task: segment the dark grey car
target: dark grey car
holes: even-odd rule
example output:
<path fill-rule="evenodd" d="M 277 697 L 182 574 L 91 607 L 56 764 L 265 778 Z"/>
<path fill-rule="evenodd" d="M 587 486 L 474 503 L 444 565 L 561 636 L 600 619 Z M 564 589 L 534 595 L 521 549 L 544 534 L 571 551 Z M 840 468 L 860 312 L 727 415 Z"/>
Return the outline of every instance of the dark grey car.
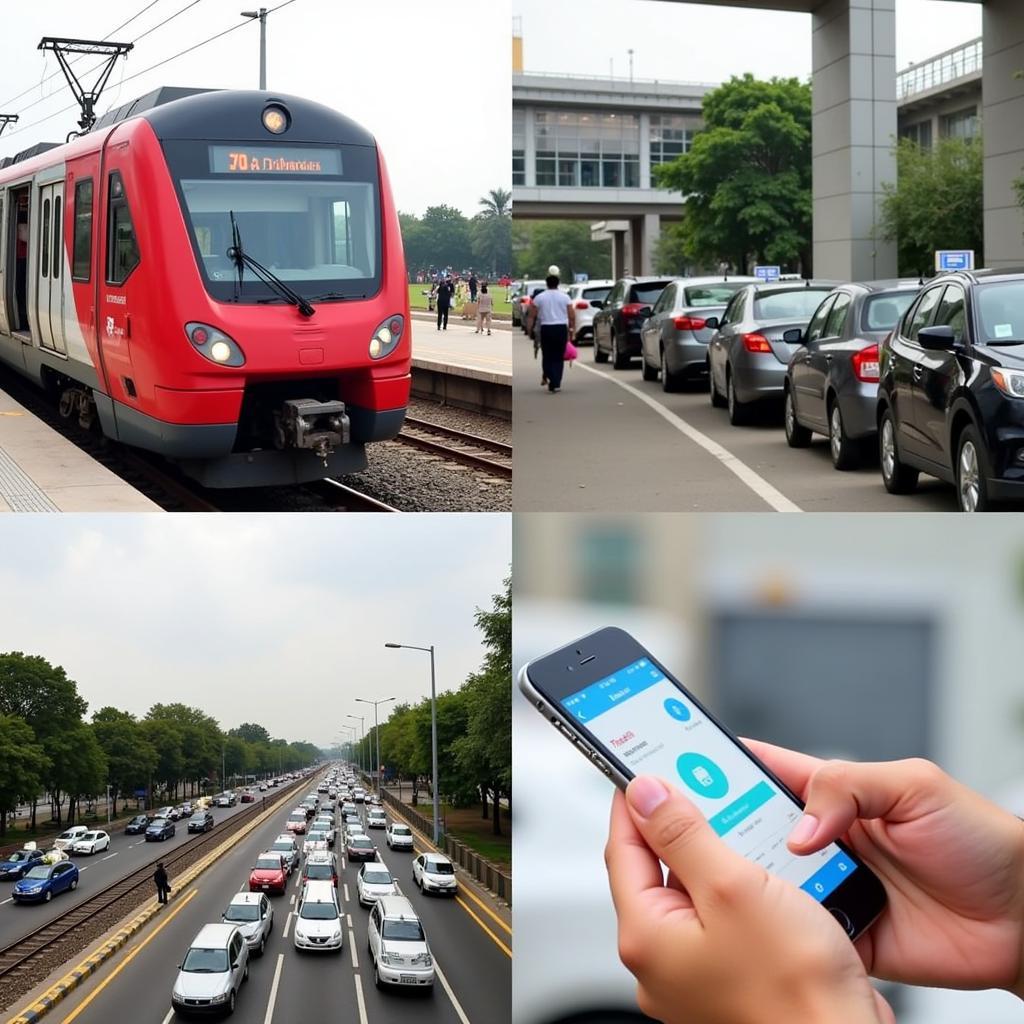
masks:
<path fill-rule="evenodd" d="M 705 325 L 708 317 L 720 317 L 736 291 L 748 283 L 756 283 L 756 277 L 709 277 L 680 278 L 667 285 L 640 330 L 643 379 L 649 381 L 661 379 L 663 390 L 669 392 L 678 390 L 687 383 L 707 383 L 707 346 L 714 332 Z"/>
<path fill-rule="evenodd" d="M 804 332 L 799 332 L 800 347 L 795 350 L 786 373 L 784 427 L 789 447 L 808 447 L 814 432 L 829 437 L 832 462 L 839 471 L 855 468 L 876 447 L 876 416 L 879 373 L 879 343 L 889 334 L 919 291 L 918 281 L 887 281 L 845 284 L 834 290 L 818 307 Z"/>
<path fill-rule="evenodd" d="M 822 300 L 839 282 L 806 281 L 801 283 L 749 284 L 737 291 L 720 320 L 716 317 L 707 318 L 706 327 L 714 327 L 715 331 L 708 345 L 709 386 L 712 405 L 728 407 L 730 421 L 734 426 L 746 422 L 752 405 L 764 399 L 782 399 L 786 368 L 799 343 L 783 341 L 783 335 L 794 327 L 803 330 Z"/>

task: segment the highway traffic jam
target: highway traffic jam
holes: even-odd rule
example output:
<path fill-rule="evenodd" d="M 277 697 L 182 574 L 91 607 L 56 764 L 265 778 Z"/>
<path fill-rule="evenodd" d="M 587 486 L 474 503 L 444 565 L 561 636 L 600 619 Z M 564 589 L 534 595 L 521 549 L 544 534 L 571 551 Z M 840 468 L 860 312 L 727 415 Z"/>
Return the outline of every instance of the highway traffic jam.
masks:
<path fill-rule="evenodd" d="M 187 813 L 186 833 L 207 831 L 217 811 L 264 799 L 270 811 L 208 869 L 179 893 L 170 877 L 171 898 L 127 966 L 115 966 L 109 980 L 62 1005 L 74 1007 L 63 1020 L 108 1021 L 113 1013 L 148 1022 L 237 1013 L 238 1019 L 268 1022 L 322 1014 L 314 1008 L 322 998 L 325 1016 L 349 1019 L 367 1021 L 406 1019 L 456 1021 L 508 1019 L 510 1001 L 510 960 L 503 942 L 479 943 L 481 927 L 493 940 L 501 922 L 475 894 L 464 893 L 449 857 L 425 848 L 408 825 L 386 813 L 377 794 L 363 785 L 354 769 L 339 764 L 320 775 L 308 795 L 274 793 L 276 780 L 212 798 L 213 806 L 171 807 L 133 818 L 124 829 L 124 840 L 103 830 L 76 827 L 60 835 L 48 852 L 30 845 L 0 862 L 0 877 L 15 882 L 6 903 L 46 903 L 85 884 L 83 856 L 110 869 L 109 860 L 121 853 L 174 839 Z"/>

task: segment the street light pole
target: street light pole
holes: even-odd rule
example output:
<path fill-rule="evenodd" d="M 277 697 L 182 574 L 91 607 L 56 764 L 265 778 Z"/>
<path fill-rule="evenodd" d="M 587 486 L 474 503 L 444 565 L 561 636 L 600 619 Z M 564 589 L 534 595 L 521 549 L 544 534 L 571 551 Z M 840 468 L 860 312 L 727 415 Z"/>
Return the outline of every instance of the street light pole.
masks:
<path fill-rule="evenodd" d="M 369 699 L 355 698 L 355 701 L 374 705 L 376 753 L 376 788 L 378 797 L 381 797 L 380 768 L 380 751 L 379 736 L 378 705 L 396 700 L 395 696 L 374 701 Z"/>
<path fill-rule="evenodd" d="M 433 840 L 435 847 L 440 843 L 439 791 L 437 733 L 436 702 L 435 652 L 434 644 L 426 647 L 393 643 L 386 643 L 384 647 L 394 649 L 410 649 L 428 652 L 430 656 L 431 676 L 431 730 L 432 752 L 432 786 L 433 808 Z"/>
<path fill-rule="evenodd" d="M 267 8 L 262 7 L 257 11 L 247 11 L 241 12 L 241 16 L 260 21 L 260 57 L 259 86 L 260 90 L 266 90 L 266 20 L 268 12 Z"/>
<path fill-rule="evenodd" d="M 365 736 L 365 732 L 364 727 L 365 717 L 349 714 L 346 716 L 360 722 L 359 762 L 359 768 L 361 772 L 364 771 L 363 760 L 363 747 Z"/>

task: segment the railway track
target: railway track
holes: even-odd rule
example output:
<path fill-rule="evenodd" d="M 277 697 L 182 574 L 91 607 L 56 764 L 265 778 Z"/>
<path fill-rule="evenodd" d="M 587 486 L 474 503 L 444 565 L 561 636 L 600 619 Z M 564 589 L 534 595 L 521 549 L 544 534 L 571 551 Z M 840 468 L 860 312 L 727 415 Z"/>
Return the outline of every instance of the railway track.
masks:
<path fill-rule="evenodd" d="M 96 936 L 82 929 L 92 920 L 99 921 L 104 913 L 123 903 L 122 917 L 154 894 L 152 875 L 155 859 L 104 888 L 0 950 L 0 1008 L 7 1008 L 38 981 L 38 973 L 46 960 L 65 962 L 88 946 Z M 211 830 L 159 857 L 173 878 L 175 866 L 193 862 L 264 810 L 258 801 L 217 825 Z M 303 779 L 273 793 L 275 802 L 282 796 L 309 784 Z"/>
<path fill-rule="evenodd" d="M 395 438 L 398 442 L 490 474 L 508 479 L 512 478 L 512 446 L 507 444 L 442 425 L 406 416 L 401 433 Z"/>

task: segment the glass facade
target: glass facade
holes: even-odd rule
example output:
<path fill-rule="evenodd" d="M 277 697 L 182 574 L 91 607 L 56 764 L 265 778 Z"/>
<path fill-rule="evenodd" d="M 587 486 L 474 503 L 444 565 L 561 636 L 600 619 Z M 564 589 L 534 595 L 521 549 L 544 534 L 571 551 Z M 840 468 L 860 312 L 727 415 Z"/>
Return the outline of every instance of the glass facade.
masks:
<path fill-rule="evenodd" d="M 512 138 L 513 151 L 512 156 L 512 184 L 522 186 L 526 184 L 525 171 L 526 125 L 525 112 L 521 109 L 513 109 Z"/>
<path fill-rule="evenodd" d="M 539 187 L 594 187 L 639 188 L 639 174 L 640 127 L 638 116 L 634 114 L 563 110 L 534 110 L 535 148 L 535 184 Z"/>
<path fill-rule="evenodd" d="M 901 137 L 911 139 L 915 142 L 923 149 L 930 149 L 932 145 L 932 124 L 931 120 L 926 120 L 902 126 L 899 133 Z"/>
<path fill-rule="evenodd" d="M 691 149 L 694 132 L 686 117 L 678 115 L 650 114 L 650 165 L 652 169 L 660 164 L 670 162 Z"/>
<path fill-rule="evenodd" d="M 970 107 L 942 116 L 940 124 L 942 137 L 949 138 L 973 139 L 979 136 L 979 119 L 976 107 Z"/>

